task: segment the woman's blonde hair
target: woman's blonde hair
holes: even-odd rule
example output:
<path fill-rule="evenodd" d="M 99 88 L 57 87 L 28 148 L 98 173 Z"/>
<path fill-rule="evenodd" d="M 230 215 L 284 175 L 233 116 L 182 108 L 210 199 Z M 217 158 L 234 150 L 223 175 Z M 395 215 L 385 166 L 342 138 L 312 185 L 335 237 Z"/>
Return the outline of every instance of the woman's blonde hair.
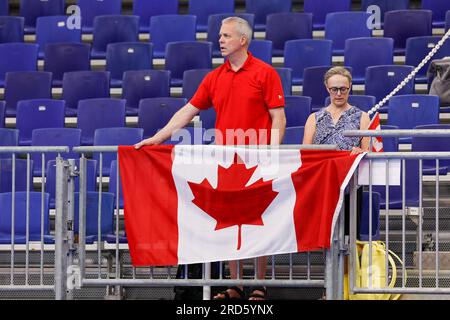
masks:
<path fill-rule="evenodd" d="M 352 76 L 350 72 L 346 69 L 344 67 L 336 66 L 338 67 L 333 67 L 328 70 L 325 74 L 324 77 L 324 82 L 326 86 L 327 84 L 328 79 L 335 75 L 340 75 L 346 77 L 349 81 L 350 85 L 352 82 Z"/>

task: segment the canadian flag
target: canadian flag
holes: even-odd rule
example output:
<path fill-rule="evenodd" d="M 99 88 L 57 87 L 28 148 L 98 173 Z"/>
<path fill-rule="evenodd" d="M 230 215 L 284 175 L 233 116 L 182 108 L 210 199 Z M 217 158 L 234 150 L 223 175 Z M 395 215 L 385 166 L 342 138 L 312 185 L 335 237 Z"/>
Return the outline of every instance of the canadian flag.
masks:
<path fill-rule="evenodd" d="M 119 159 L 124 199 L 125 224 L 133 266 L 170 265 L 232 260 L 268 255 L 288 253 L 329 248 L 332 231 L 343 202 L 344 189 L 363 155 L 354 156 L 347 151 L 325 151 L 273 149 L 258 149 L 230 146 L 166 146 L 148 146 L 136 151 L 133 147 L 119 146 Z"/>
<path fill-rule="evenodd" d="M 382 137 L 376 137 L 372 138 L 372 147 L 371 145 L 372 152 L 383 152 L 383 144 Z M 369 130 L 381 130 L 379 112 L 376 112 L 376 113 L 373 117 L 369 125 L 368 131 Z"/>

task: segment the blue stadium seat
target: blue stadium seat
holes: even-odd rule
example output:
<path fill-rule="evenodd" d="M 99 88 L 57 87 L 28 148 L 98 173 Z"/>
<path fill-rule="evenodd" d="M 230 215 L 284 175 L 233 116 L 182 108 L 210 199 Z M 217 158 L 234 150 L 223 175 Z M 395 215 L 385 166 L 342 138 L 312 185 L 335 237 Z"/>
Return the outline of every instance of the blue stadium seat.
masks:
<path fill-rule="evenodd" d="M 119 208 L 123 210 L 123 203 L 124 205 L 123 199 L 123 195 L 122 186 L 120 178 L 120 171 L 118 176 L 117 172 L 118 174 L 117 160 L 113 160 L 112 162 L 111 160 L 110 171 L 110 177 L 108 187 L 108 192 L 115 194 L 115 198 L 117 202 L 117 186 L 119 183 Z"/>
<path fill-rule="evenodd" d="M 149 21 L 152 16 L 170 14 L 178 14 L 178 0 L 154 0 L 150 1 L 146 0 L 133 0 L 133 15 L 140 16 L 139 32 L 149 32 Z"/>
<path fill-rule="evenodd" d="M 215 14 L 226 13 L 230 14 L 234 12 L 235 6 L 234 0 L 222 0 L 218 1 L 204 0 L 189 0 L 188 14 L 197 16 L 197 32 L 207 32 L 208 19 L 209 15 Z"/>
<path fill-rule="evenodd" d="M 417 136 L 412 138 L 412 151 L 417 152 L 450 152 L 450 137 L 419 137 Z M 436 175 L 436 160 L 423 160 L 423 174 L 430 175 Z M 424 130 L 443 129 L 450 130 L 450 124 L 432 124 L 430 125 L 420 125 L 413 128 L 415 129 Z M 439 174 L 446 175 L 450 170 L 450 159 L 439 159 Z"/>
<path fill-rule="evenodd" d="M 432 26 L 435 28 L 443 28 L 445 25 L 445 18 L 446 12 L 450 10 L 450 2 L 445 0 L 422 0 L 421 3 L 421 8 L 427 10 L 431 10 L 433 14 L 432 21 Z"/>
<path fill-rule="evenodd" d="M 4 92 L 6 108 L 5 110 L 7 116 L 15 116 L 18 101 L 32 99 L 51 99 L 52 95 L 51 91 L 52 75 L 50 72 L 36 71 L 20 71 L 16 72 L 9 72 L 6 74 L 5 85 L 5 94 Z"/>
<path fill-rule="evenodd" d="M 293 127 L 287 127 L 285 131 L 285 134 L 282 141 L 282 144 L 292 144 L 299 145 L 303 143 L 304 127 L 302 126 L 295 126 Z"/>
<path fill-rule="evenodd" d="M 368 28 L 367 23 L 370 17 L 370 14 L 365 12 L 333 12 L 327 14 L 325 22 L 325 38 L 333 41 L 333 55 L 343 55 L 345 46 L 345 41 L 350 38 L 371 37 L 372 35 L 372 29 Z"/>
<path fill-rule="evenodd" d="M 32 99 L 30 100 L 22 100 L 17 103 L 16 128 L 20 130 L 19 139 L 19 145 L 31 145 L 32 133 L 34 129 L 43 128 L 63 128 L 65 121 L 65 101 L 61 100 L 43 99 Z"/>
<path fill-rule="evenodd" d="M 311 98 L 304 96 L 285 96 L 285 105 L 286 123 L 286 127 L 291 127 L 304 126 L 308 117 L 311 113 Z"/>
<path fill-rule="evenodd" d="M 168 97 L 166 98 L 154 98 L 142 99 L 139 104 L 138 123 L 138 127 L 144 129 L 144 137 L 146 138 L 154 135 L 159 129 L 163 128 L 175 113 L 188 102 L 183 98 L 176 98 Z"/>
<path fill-rule="evenodd" d="M 285 96 L 287 95 L 291 95 L 292 93 L 292 69 L 289 68 L 277 67 L 273 69 L 275 69 L 280 77 L 284 94 Z"/>
<path fill-rule="evenodd" d="M 405 54 L 406 40 L 411 37 L 424 36 L 432 36 L 432 12 L 429 10 L 393 10 L 385 13 L 384 24 L 384 37 L 390 38 L 394 38 L 394 54 Z"/>
<path fill-rule="evenodd" d="M 99 98 L 97 99 L 92 99 L 80 100 L 78 106 L 78 120 L 77 122 L 78 128 L 82 130 L 81 143 L 83 145 L 92 145 L 94 141 L 94 134 L 96 129 L 114 127 L 125 127 L 125 100 L 121 99 L 103 98 Z"/>
<path fill-rule="evenodd" d="M 211 70 L 212 69 L 191 69 L 193 70 L 188 70 L 184 72 L 183 77 L 182 97 L 186 98 L 188 102 L 193 97 L 197 90 L 200 84 L 204 78 Z"/>
<path fill-rule="evenodd" d="M 314 112 L 325 106 L 323 104 L 327 96 L 329 96 L 328 92 L 324 84 L 324 76 L 327 71 L 332 67 L 330 66 L 320 66 L 316 67 L 309 67 L 304 69 L 303 78 L 303 88 L 302 95 L 307 96 L 312 98 L 311 104 L 311 108 L 312 112 Z"/>
<path fill-rule="evenodd" d="M 378 7 L 380 11 L 380 18 L 383 26 L 385 12 L 389 11 L 398 10 L 404 10 L 409 8 L 409 6 L 410 0 L 362 0 L 361 3 L 361 10 L 366 12 L 370 5 L 371 6 L 378 6 Z M 368 12 L 373 13 L 373 10 Z"/>
<path fill-rule="evenodd" d="M 36 42 L 39 46 L 38 58 L 43 58 L 46 44 L 50 43 L 71 42 L 77 43 L 81 43 L 81 30 L 76 28 L 70 29 L 67 25 L 67 16 L 46 16 L 44 17 L 38 17 L 36 24 Z"/>
<path fill-rule="evenodd" d="M 0 15 L 0 43 L 19 42 L 24 42 L 24 18 L 15 16 Z"/>
<path fill-rule="evenodd" d="M 95 16 L 94 21 L 93 37 L 91 58 L 98 59 L 104 59 L 106 56 L 107 45 L 111 43 L 122 42 L 139 42 L 139 17 L 126 15 L 105 15 L 101 16 Z"/>
<path fill-rule="evenodd" d="M 450 10 L 446 12 L 445 21 L 445 31 L 447 31 L 450 27 Z"/>
<path fill-rule="evenodd" d="M 418 125 L 433 124 L 439 124 L 439 97 L 431 95 L 414 94 L 410 95 L 395 96 L 391 98 L 388 111 L 388 124 L 397 126 L 401 129 L 412 129 Z M 402 137 L 398 139 L 403 143 L 411 143 L 411 137 Z"/>
<path fill-rule="evenodd" d="M 299 13 L 285 12 L 283 13 L 276 13 L 267 15 L 266 36 L 266 40 L 269 40 L 273 42 L 273 56 L 284 56 L 285 42 L 290 40 L 301 39 L 312 39 L 312 13 Z"/>
<path fill-rule="evenodd" d="M 115 204 L 114 199 L 115 195 L 113 193 L 105 192 L 100 193 L 96 192 L 86 192 L 86 201 L 85 242 L 87 245 L 96 242 L 106 241 L 108 235 L 114 234 L 114 223 L 113 219 L 114 213 L 114 206 Z M 75 192 L 74 217 L 74 233 L 79 234 L 79 192 Z M 100 218 L 100 234 L 98 233 L 99 221 L 98 213 L 100 208 Z M 98 207 L 100 203 L 101 208 Z"/>
<path fill-rule="evenodd" d="M 249 47 L 249 51 L 251 52 L 253 56 L 271 65 L 272 63 L 272 59 L 273 45 L 272 41 L 268 40 L 252 40 Z"/>
<path fill-rule="evenodd" d="M 208 42 L 199 42 L 195 41 L 193 42 L 171 42 L 166 45 L 165 65 L 165 69 L 171 71 L 171 86 L 182 86 L 182 80 L 184 71 L 194 69 L 212 69 L 212 44 Z"/>
<path fill-rule="evenodd" d="M 375 106 L 376 102 L 377 102 L 375 96 L 365 95 L 349 95 L 348 100 L 349 104 L 357 107 L 361 110 L 365 112 L 368 112 L 371 108 Z M 328 106 L 330 103 L 330 98 L 328 95 L 325 100 L 325 105 L 323 106 Z"/>
<path fill-rule="evenodd" d="M 332 41 L 328 40 L 321 40 L 317 39 L 313 40 L 307 39 L 301 40 L 291 40 L 286 42 L 284 56 L 284 66 L 292 69 L 292 81 L 293 85 L 301 85 L 303 82 L 303 72 L 306 67 L 323 66 L 332 65 Z"/>
<path fill-rule="evenodd" d="M 313 14 L 313 26 L 314 30 L 324 29 L 325 23 L 325 19 L 327 14 L 332 12 L 347 11 L 351 11 L 351 0 L 323 0 L 319 1 L 315 0 L 304 0 L 304 12 L 308 12 Z"/>
<path fill-rule="evenodd" d="M 38 0 L 20 0 L 19 11 L 19 16 L 25 17 L 25 28 L 24 30 L 26 34 L 34 33 L 36 28 L 36 21 L 38 17 L 47 16 L 52 16 L 57 15 L 61 16 L 65 14 L 65 0 L 48 0 L 44 1 Z"/>
<path fill-rule="evenodd" d="M 5 84 L 5 75 L 7 72 L 18 71 L 37 71 L 38 44 L 26 43 L 4 43 L 0 45 L 0 87 L 3 87 Z"/>
<path fill-rule="evenodd" d="M 45 192 L 49 193 L 50 198 L 49 201 L 49 205 L 50 209 L 55 209 L 56 183 L 56 160 L 49 160 L 45 171 L 46 175 Z M 97 175 L 97 160 L 87 159 L 86 162 L 86 191 L 96 191 Z M 79 192 L 79 176 L 74 177 L 75 187 L 75 192 Z M 75 163 L 77 170 L 80 168 L 80 160 L 76 158 Z"/>
<path fill-rule="evenodd" d="M 246 13 L 235 13 L 229 14 L 214 14 L 209 16 L 208 20 L 207 37 L 207 41 L 212 43 L 213 57 L 221 57 L 219 42 L 219 35 L 221 26 L 224 19 L 232 16 L 236 16 L 246 20 L 253 29 L 255 16 L 254 14 Z"/>
<path fill-rule="evenodd" d="M 141 128 L 117 127 L 111 127 L 109 128 L 100 128 L 95 130 L 93 144 L 95 146 L 113 146 L 126 145 L 128 146 L 133 145 L 139 142 L 143 139 L 143 134 L 144 130 Z M 110 171 L 111 161 L 117 159 L 117 153 L 103 153 L 102 158 L 102 162 L 100 162 L 100 153 L 94 153 L 93 157 L 99 164 L 98 171 L 100 175 L 100 171 L 103 176 L 110 176 Z"/>
<path fill-rule="evenodd" d="M 9 15 L 9 0 L 1 0 L 0 3 L 0 14 L 1 16 L 5 16 Z"/>
<path fill-rule="evenodd" d="M 29 195 L 25 192 L 16 192 L 13 197 L 12 193 L 8 192 L 0 194 L 0 206 L 3 210 L 0 210 L 0 243 L 5 244 L 25 244 L 29 241 L 41 241 L 45 243 L 54 243 L 53 238 L 50 234 L 49 207 L 49 194 L 45 192 L 43 198 L 41 192 L 30 192 Z M 14 198 L 14 238 L 11 237 L 12 228 L 12 212 L 13 200 Z M 43 231 L 43 237 L 41 240 L 41 228 Z M 28 229 L 27 226 L 27 219 L 28 221 Z"/>
<path fill-rule="evenodd" d="M 62 99 L 66 101 L 66 116 L 73 116 L 77 115 L 78 102 L 83 99 L 102 98 L 110 98 L 110 76 L 109 72 L 101 71 L 74 71 L 64 73 L 62 88 Z"/>
<path fill-rule="evenodd" d="M 164 145 L 200 145 L 207 144 L 204 140 L 205 129 L 201 127 L 195 127 L 187 126 L 172 133 L 171 137 L 162 143 Z"/>
<path fill-rule="evenodd" d="M 286 12 L 290 12 L 292 8 L 292 0 L 245 0 L 245 12 L 250 13 L 255 15 L 255 25 L 254 27 L 255 31 L 264 31 L 266 27 L 266 17 L 271 14 L 276 13 Z"/>
<path fill-rule="evenodd" d="M 202 127 L 206 130 L 214 129 L 215 127 L 216 117 L 216 113 L 214 107 L 212 107 L 206 110 L 201 110 L 199 114 L 199 117 L 202 124 Z"/>
<path fill-rule="evenodd" d="M 399 141 L 398 137 L 384 137 L 382 138 L 383 142 L 383 148 L 384 152 L 395 152 L 399 151 Z M 381 125 L 381 130 L 395 130 L 399 129 L 398 126 L 390 125 Z"/>
<path fill-rule="evenodd" d="M 375 66 L 367 67 L 365 79 L 365 94 L 375 96 L 377 102 L 381 101 L 384 98 L 406 78 L 409 73 L 413 71 L 414 67 L 405 65 L 384 65 L 380 66 Z M 415 85 L 413 80 L 407 83 L 397 94 L 398 95 L 415 94 Z M 387 112 L 388 106 L 387 102 L 380 110 L 380 112 Z"/>
<path fill-rule="evenodd" d="M 17 129 L 5 128 L 0 128 L 0 146 L 18 146 L 19 140 L 19 130 Z M 8 153 L 0 153 L 0 159 L 7 158 L 12 158 L 12 154 Z"/>
<path fill-rule="evenodd" d="M 441 38 L 440 36 L 424 36 L 422 37 L 412 37 L 407 39 L 406 43 L 405 64 L 413 66 L 418 66 L 424 58 L 437 44 Z M 450 42 L 446 41 L 433 57 L 432 59 L 441 59 L 445 57 L 450 56 Z M 431 60 L 422 67 L 416 75 L 415 81 L 418 83 L 427 83 L 427 71 L 431 62 Z"/>
<path fill-rule="evenodd" d="M 346 40 L 344 56 L 344 65 L 351 67 L 353 71 L 352 74 L 354 84 L 364 84 L 366 68 L 370 66 L 381 65 L 393 65 L 393 47 L 394 41 L 390 38 L 357 38 Z"/>
<path fill-rule="evenodd" d="M 44 56 L 44 71 L 52 72 L 52 85 L 56 87 L 61 87 L 62 85 L 64 73 L 75 71 L 89 71 L 91 67 L 90 64 L 90 45 L 85 43 L 52 43 L 46 45 Z"/>
<path fill-rule="evenodd" d="M 12 192 L 13 179 L 12 175 L 13 171 L 13 165 L 15 169 L 14 185 L 15 191 L 27 191 L 27 183 L 31 191 L 33 191 L 33 162 L 34 161 L 30 160 L 30 168 L 27 174 L 27 159 L 20 159 L 19 160 L 17 156 L 15 160 L 6 158 L 0 159 L 0 193 Z"/>
<path fill-rule="evenodd" d="M 135 70 L 133 71 L 126 71 L 123 76 L 122 91 L 122 99 L 126 99 L 126 114 L 134 116 L 138 114 L 139 102 L 141 99 L 159 97 L 170 97 L 170 72 L 166 70 Z"/>
<path fill-rule="evenodd" d="M 5 125 L 5 103 L 4 101 L 0 101 L 0 128 L 3 128 Z"/>
<path fill-rule="evenodd" d="M 369 241 L 370 230 L 372 234 L 371 240 L 375 241 L 380 239 L 380 193 L 372 191 L 372 201 L 371 205 L 372 209 L 372 230 L 369 229 L 370 223 L 369 217 L 370 213 L 370 192 L 364 190 L 362 200 L 360 204 L 360 216 L 358 232 L 358 239 L 361 241 Z"/>
<path fill-rule="evenodd" d="M 101 15 L 121 15 L 122 0 L 78 0 L 77 3 L 80 9 L 82 30 L 83 33 L 93 33 L 93 22 L 95 17 Z"/>
<path fill-rule="evenodd" d="M 170 42 L 185 41 L 196 41 L 196 16 L 192 15 L 179 15 L 176 14 L 172 15 L 164 15 L 152 16 L 150 19 L 150 27 L 149 31 L 150 35 L 150 40 L 154 46 L 154 58 L 164 58 L 165 54 L 166 44 Z"/>
<path fill-rule="evenodd" d="M 110 72 L 111 80 L 111 87 L 122 87 L 123 72 L 131 70 L 135 70 L 152 69 L 153 53 L 153 44 L 149 43 L 133 42 L 122 42 L 118 43 L 114 43 L 108 44 L 106 54 L 106 71 Z"/>
<path fill-rule="evenodd" d="M 80 146 L 81 136 L 81 130 L 74 128 L 63 128 L 40 128 L 32 130 L 31 145 L 34 146 L 68 146 L 69 148 Z M 34 162 L 34 175 L 38 176 L 42 175 L 42 153 L 33 153 L 32 158 Z M 60 155 L 66 159 L 76 159 L 80 156 L 76 153 L 71 152 L 62 154 Z M 53 160 L 57 157 L 57 153 L 50 153 L 45 153 L 45 160 L 46 164 L 49 160 Z"/>

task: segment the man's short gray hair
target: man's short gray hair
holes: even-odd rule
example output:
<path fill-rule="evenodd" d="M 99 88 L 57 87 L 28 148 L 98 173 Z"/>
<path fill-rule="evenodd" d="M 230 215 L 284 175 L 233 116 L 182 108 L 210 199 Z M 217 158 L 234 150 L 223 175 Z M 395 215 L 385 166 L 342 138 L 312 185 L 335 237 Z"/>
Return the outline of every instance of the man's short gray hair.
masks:
<path fill-rule="evenodd" d="M 227 23 L 235 23 L 237 31 L 240 35 L 244 36 L 247 40 L 249 46 L 252 38 L 252 29 L 250 25 L 247 20 L 244 19 L 236 16 L 231 16 L 233 17 L 229 17 L 222 20 L 222 24 Z"/>

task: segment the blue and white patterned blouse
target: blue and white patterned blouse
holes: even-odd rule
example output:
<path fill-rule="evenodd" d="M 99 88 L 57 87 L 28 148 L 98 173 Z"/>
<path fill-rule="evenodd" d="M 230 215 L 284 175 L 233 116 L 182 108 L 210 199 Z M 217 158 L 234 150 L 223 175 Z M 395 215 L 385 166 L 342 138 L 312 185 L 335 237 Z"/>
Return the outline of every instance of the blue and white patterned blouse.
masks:
<path fill-rule="evenodd" d="M 350 150 L 354 147 L 360 146 L 360 137 L 345 137 L 341 134 L 345 130 L 359 130 L 362 112 L 359 108 L 352 106 L 348 110 L 344 111 L 336 124 L 333 124 L 333 120 L 331 114 L 324 108 L 323 108 L 316 112 L 315 117 L 316 125 L 316 129 L 313 141 L 313 144 L 328 144 L 337 145 L 339 150 Z"/>

